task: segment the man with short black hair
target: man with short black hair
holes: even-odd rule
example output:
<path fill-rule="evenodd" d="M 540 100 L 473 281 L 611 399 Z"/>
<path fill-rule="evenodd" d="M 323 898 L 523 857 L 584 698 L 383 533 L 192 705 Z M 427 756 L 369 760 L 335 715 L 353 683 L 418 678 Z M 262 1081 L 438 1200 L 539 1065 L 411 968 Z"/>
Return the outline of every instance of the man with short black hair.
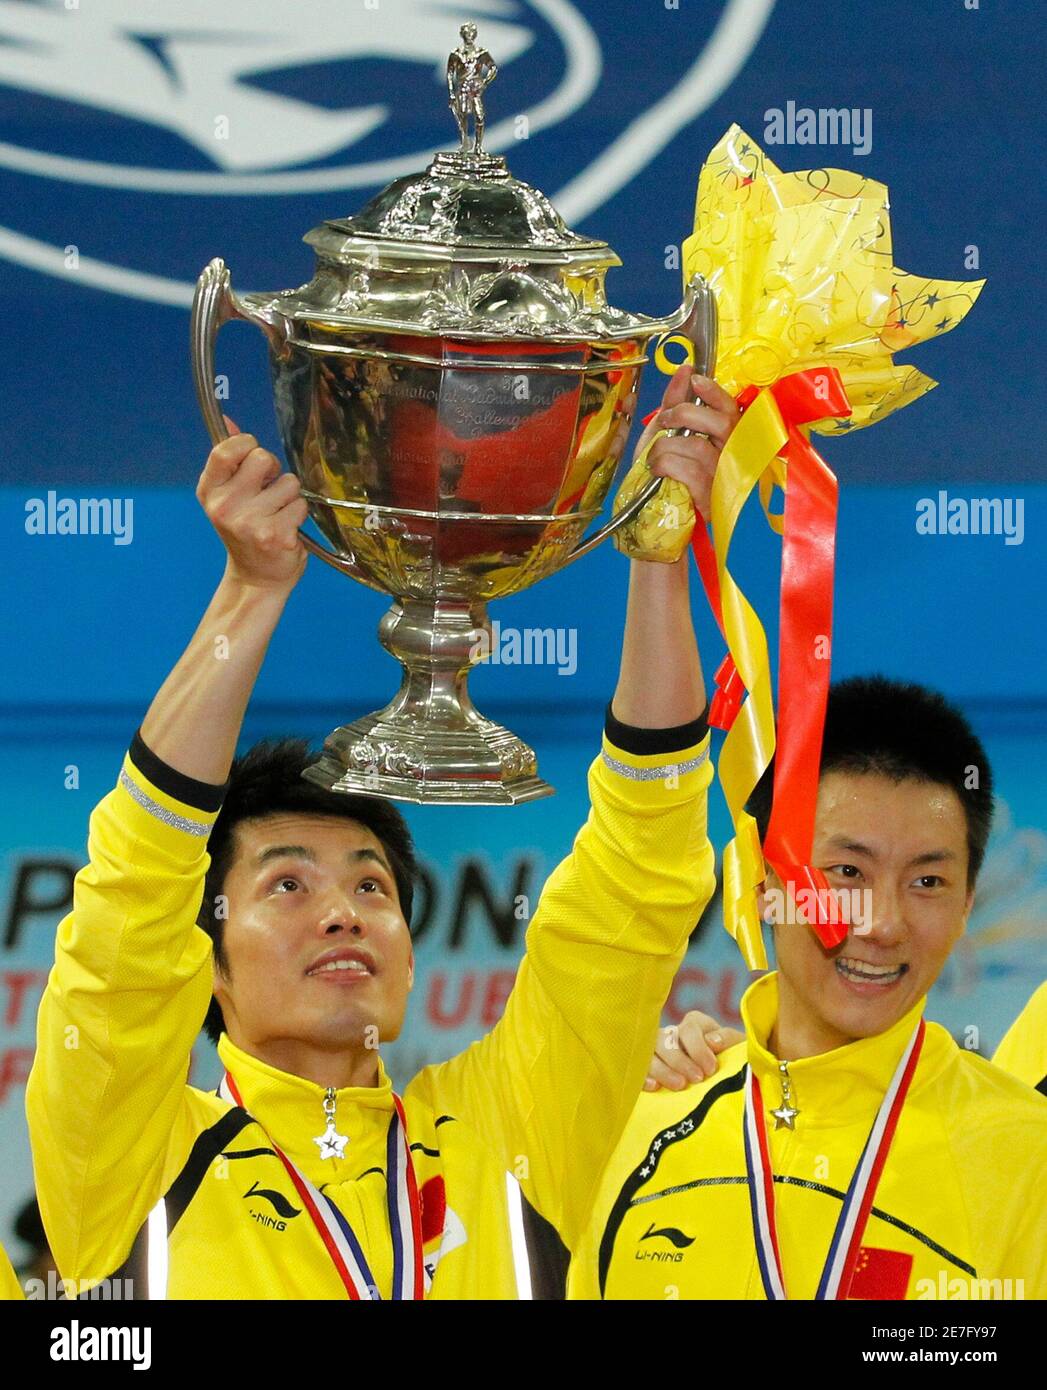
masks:
<path fill-rule="evenodd" d="M 1047 1197 L 1041 1177 L 1047 1145 L 1047 1106 L 1040 1096 L 984 1059 L 959 1048 L 943 1028 L 922 1018 L 926 996 L 966 925 L 992 819 L 992 776 L 984 750 L 963 716 L 932 691 L 876 677 L 833 686 L 828 703 L 811 862 L 825 873 L 832 891 L 857 906 L 842 944 L 825 949 L 772 872 L 762 895 L 765 920 L 772 896 L 792 910 L 772 916 L 777 970 L 755 981 L 741 1001 L 746 1038 L 721 1053 L 718 1068 L 696 1085 L 642 1095 L 600 1186 L 594 1213 L 571 1267 L 569 1296 L 614 1298 L 821 1299 L 1034 1298 L 1047 1296 Z M 749 803 L 762 837 L 770 820 L 773 767 Z"/>
<path fill-rule="evenodd" d="M 234 762 L 221 808 L 208 837 L 209 862 L 198 924 L 211 938 L 216 969 L 215 988 L 204 1023 L 204 1031 L 217 1046 L 223 1031 L 230 1032 L 224 1010 L 237 1022 L 232 1036 L 252 1033 L 269 1018 L 279 1019 L 281 1029 L 295 1032 L 296 997 L 290 990 L 275 998 L 279 985 L 266 958 L 258 971 L 249 955 L 238 961 L 235 992 L 230 989 L 233 973 L 224 940 L 229 898 L 244 881 L 244 866 L 257 846 L 266 845 L 264 862 L 274 862 L 271 842 L 276 816 L 320 818 L 341 836 L 363 830 L 373 839 L 373 850 L 357 849 L 362 868 L 380 868 L 392 879 L 400 915 L 411 923 L 417 868 L 414 845 L 407 823 L 395 803 L 372 796 L 328 792 L 301 774 L 316 758 L 305 739 L 263 739 Z M 226 910 L 215 912 L 215 904 L 224 904 Z M 404 972 L 404 999 L 409 984 Z"/>

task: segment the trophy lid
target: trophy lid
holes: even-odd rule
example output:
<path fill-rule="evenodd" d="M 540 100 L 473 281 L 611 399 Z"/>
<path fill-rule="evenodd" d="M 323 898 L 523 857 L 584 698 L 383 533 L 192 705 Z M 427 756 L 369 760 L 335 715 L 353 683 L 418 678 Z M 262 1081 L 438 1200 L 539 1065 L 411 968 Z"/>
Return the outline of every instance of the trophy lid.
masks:
<path fill-rule="evenodd" d="M 441 152 L 424 172 L 394 181 L 351 218 L 326 222 L 305 240 L 336 253 L 337 239 L 322 236 L 323 229 L 330 228 L 342 237 L 375 239 L 439 249 L 494 251 L 544 260 L 540 253 L 552 253 L 552 259 L 590 259 L 595 252 L 618 262 L 606 243 L 572 233 L 544 193 L 513 177 L 501 156 Z"/>
<path fill-rule="evenodd" d="M 574 234 L 543 193 L 511 175 L 503 158 L 483 151 L 484 91 L 498 73 L 490 53 L 476 43 L 476 26 L 462 25 L 462 44 L 449 56 L 448 86 L 462 141 L 459 150 L 439 153 L 424 171 L 394 181 L 351 217 L 326 221 L 303 237 L 315 249 L 319 264 L 313 282 L 278 296 L 281 315 L 336 324 L 497 339 L 524 336 L 560 339 L 629 337 L 653 321 L 645 316 L 627 314 L 608 305 L 602 284 L 607 269 L 622 263 L 608 243 Z"/>

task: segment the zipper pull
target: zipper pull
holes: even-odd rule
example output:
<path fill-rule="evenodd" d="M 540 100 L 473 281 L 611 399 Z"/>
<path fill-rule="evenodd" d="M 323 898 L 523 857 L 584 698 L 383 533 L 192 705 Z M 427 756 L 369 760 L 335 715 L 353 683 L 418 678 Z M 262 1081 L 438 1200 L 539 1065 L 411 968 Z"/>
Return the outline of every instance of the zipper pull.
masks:
<path fill-rule="evenodd" d="M 323 1110 L 326 1121 L 325 1133 L 312 1140 L 320 1149 L 320 1159 L 342 1158 L 349 1138 L 339 1133 L 335 1125 L 336 1089 L 329 1086 L 325 1091 L 323 1101 Z"/>
<path fill-rule="evenodd" d="M 784 1129 L 795 1130 L 795 1118 L 801 1113 L 793 1104 L 792 1086 L 787 1061 L 779 1061 L 778 1066 L 779 1078 L 782 1094 L 782 1098 L 780 1106 L 770 1112 L 775 1119 L 775 1130 Z"/>

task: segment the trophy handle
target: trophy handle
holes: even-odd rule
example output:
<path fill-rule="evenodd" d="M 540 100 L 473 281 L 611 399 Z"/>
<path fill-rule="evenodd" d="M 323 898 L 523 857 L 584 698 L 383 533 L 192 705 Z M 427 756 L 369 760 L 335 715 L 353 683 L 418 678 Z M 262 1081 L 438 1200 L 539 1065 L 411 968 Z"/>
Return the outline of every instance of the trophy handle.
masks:
<path fill-rule="evenodd" d="M 669 326 L 658 342 L 675 339 L 690 344 L 693 350 L 695 370 L 709 377 L 715 372 L 717 348 L 718 319 L 714 294 L 702 276 L 695 275 L 686 287 L 683 306 L 668 322 Z M 588 553 L 621 527 L 632 521 L 659 490 L 663 479 L 656 476 L 629 505 L 572 550 L 563 567 Z M 678 428 L 666 432 L 673 435 L 687 436 L 695 432 Z"/>
<path fill-rule="evenodd" d="M 570 553 L 562 568 L 580 558 L 599 545 L 622 526 L 633 520 L 660 488 L 664 478 L 654 477 L 650 482 L 632 502 L 590 536 L 580 541 Z"/>
<path fill-rule="evenodd" d="M 231 319 L 244 319 L 261 328 L 275 351 L 281 352 L 285 345 L 284 333 L 261 315 L 251 312 L 232 290 L 230 273 L 222 258 L 214 258 L 202 272 L 197 283 L 191 312 L 190 345 L 194 384 L 198 403 L 213 445 L 231 437 L 214 393 L 215 345 L 219 329 Z M 298 533 L 308 551 L 342 572 L 373 588 L 377 587 L 353 561 L 328 550 L 299 527 Z"/>
<path fill-rule="evenodd" d="M 194 385 L 198 403 L 212 443 L 217 444 L 230 436 L 215 395 L 214 380 L 215 344 L 219 328 L 230 319 L 247 317 L 232 291 L 229 271 L 222 258 L 214 258 L 198 278 L 191 311 L 190 344 Z"/>

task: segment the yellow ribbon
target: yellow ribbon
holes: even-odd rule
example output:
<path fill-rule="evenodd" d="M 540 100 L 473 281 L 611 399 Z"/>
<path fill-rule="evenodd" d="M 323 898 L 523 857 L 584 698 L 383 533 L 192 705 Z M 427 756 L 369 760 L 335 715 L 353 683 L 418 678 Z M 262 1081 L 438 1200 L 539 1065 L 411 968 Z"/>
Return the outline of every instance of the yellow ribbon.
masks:
<path fill-rule="evenodd" d="M 767 969 L 757 896 L 766 873 L 755 819 L 743 808 L 773 757 L 776 742 L 772 679 L 766 636 L 758 617 L 728 569 L 729 550 L 738 518 L 750 494 L 766 476 L 768 489 L 783 475 L 777 455 L 789 436 L 771 391 L 764 389 L 748 407 L 722 452 L 712 485 L 711 518 L 725 636 L 739 676 L 749 694 L 725 738 L 719 758 L 719 774 L 736 833 L 724 852 L 723 905 L 725 928 L 736 941 L 750 970 Z"/>

